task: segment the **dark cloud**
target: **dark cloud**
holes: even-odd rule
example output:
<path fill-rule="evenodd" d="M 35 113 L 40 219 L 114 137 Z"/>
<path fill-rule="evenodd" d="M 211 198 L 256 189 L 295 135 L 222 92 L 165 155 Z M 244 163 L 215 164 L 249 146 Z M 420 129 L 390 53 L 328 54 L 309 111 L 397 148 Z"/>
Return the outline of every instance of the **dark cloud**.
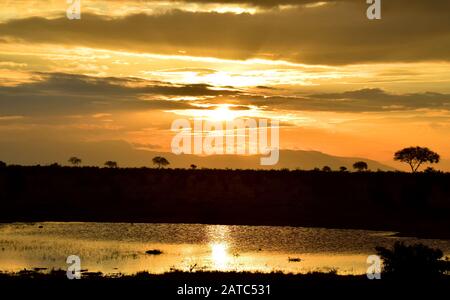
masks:
<path fill-rule="evenodd" d="M 312 95 L 312 99 L 324 100 L 333 106 L 336 106 L 336 110 L 361 111 L 397 111 L 423 109 L 429 109 L 450 110 L 450 95 L 430 92 L 422 93 L 400 94 L 391 94 L 379 89 L 364 89 L 360 90 L 334 94 L 322 94 Z"/>
<path fill-rule="evenodd" d="M 177 85 L 165 82 L 157 81 L 153 81 L 130 77 L 123 78 L 115 77 L 95 77 L 77 74 L 57 73 L 35 73 L 39 76 L 42 76 L 44 80 L 24 84 L 14 88 L 14 92 L 33 92 L 41 90 L 56 92 L 68 92 L 74 94 L 88 94 L 117 96 L 132 95 L 132 96 L 149 94 L 187 96 L 206 96 L 235 94 L 239 92 L 228 90 L 214 90 L 209 84 L 191 84 Z M 4 91 L 8 91 L 7 87 Z"/>
<path fill-rule="evenodd" d="M 298 5 L 315 3 L 320 1 L 314 0 L 183 0 L 180 2 L 195 3 L 204 3 L 208 4 L 212 3 L 223 4 L 235 4 L 251 6 L 262 7 L 275 7 L 283 5 Z M 332 2 L 327 0 L 323 2 Z"/>
<path fill-rule="evenodd" d="M 367 4 L 363 1 L 333 1 L 324 6 L 312 8 L 301 7 L 285 10 L 270 10 L 255 14 L 243 14 L 200 12 L 191 12 L 175 10 L 162 14 L 149 15 L 141 14 L 115 18 L 104 16 L 84 14 L 80 21 L 71 21 L 64 17 L 48 19 L 38 17 L 9 21 L 0 25 L 0 38 L 19 38 L 28 42 L 45 43 L 54 43 L 131 51 L 170 54 L 178 54 L 181 49 L 188 55 L 241 59 L 256 57 L 279 59 L 308 63 L 329 64 L 343 64 L 371 62 L 415 61 L 438 60 L 450 61 L 450 0 L 437 0 L 432 2 L 419 0 L 394 0 L 383 2 L 382 20 L 369 21 L 366 17 Z M 285 3 L 290 1 L 268 1 L 265 3 Z M 240 2 L 257 3 L 257 1 L 236 1 Z"/>
<path fill-rule="evenodd" d="M 231 5 L 241 5 L 249 7 L 270 8 L 274 8 L 282 6 L 297 6 L 319 4 L 328 3 L 326 4 L 342 2 L 355 3 L 367 2 L 364 0 L 168 0 L 169 2 L 173 2 L 174 4 L 185 3 L 208 4 Z M 404 4 L 406 0 L 389 0 L 389 2 Z M 445 0 L 434 0 L 439 3 L 437 5 L 445 4 Z M 163 0 L 144 0 L 144 2 L 160 2 Z M 124 1 L 125 0 L 108 0 L 112 2 Z M 428 3 L 422 6 L 430 5 Z"/>
<path fill-rule="evenodd" d="M 298 5 L 312 4 L 322 2 L 344 2 L 359 1 L 357 0 L 169 0 L 169 1 L 177 4 L 182 3 L 210 4 L 233 5 L 241 5 L 254 7 L 267 8 L 272 8 L 281 6 L 285 5 L 300 6 Z M 161 2 L 161 0 L 147 0 L 144 2 Z M 124 0 L 108 0 L 113 2 L 122 1 Z"/>
<path fill-rule="evenodd" d="M 136 78 L 122 78 L 110 77 L 102 78 L 62 73 L 36 73 L 43 79 L 29 83 L 25 83 L 11 87 L 0 86 L 0 112 L 8 115 L 49 114 L 68 113 L 73 114 L 85 112 L 91 113 L 100 111 L 119 110 L 154 109 L 181 109 L 192 108 L 188 101 L 158 100 L 158 96 L 205 96 L 238 94 L 238 92 L 229 90 L 212 90 L 209 85 L 203 84 L 174 85 L 169 83 L 145 80 Z M 146 100 L 147 96 L 151 100 Z"/>
<path fill-rule="evenodd" d="M 445 94 L 429 92 L 424 93 L 392 94 L 380 89 L 365 89 L 335 93 L 320 93 L 301 96 L 270 96 L 246 94 L 231 89 L 221 90 L 212 90 L 207 84 L 176 85 L 158 81 L 147 81 L 139 78 L 95 77 L 62 73 L 35 73 L 42 79 L 34 82 L 26 83 L 11 87 L 0 87 L 0 110 L 3 116 L 23 116 L 52 115 L 105 112 L 116 110 L 140 110 L 161 109 L 166 110 L 179 109 L 212 109 L 217 108 L 217 104 L 229 103 L 236 104 L 229 109 L 238 110 L 248 110 L 250 105 L 254 105 L 266 110 L 321 111 L 348 112 L 379 112 L 402 111 L 422 109 L 430 109 L 450 111 L 450 94 Z M 206 100 L 185 101 L 164 100 L 163 96 L 209 96 Z M 211 104 L 193 107 L 192 103 Z"/>
<path fill-rule="evenodd" d="M 278 96 L 268 96 L 270 97 L 245 95 L 231 98 L 242 105 L 255 105 L 270 110 L 286 110 L 309 111 L 357 112 L 381 112 L 404 111 L 422 109 L 430 109 L 450 111 L 450 94 L 444 94 L 428 92 L 424 93 L 398 94 L 392 94 L 380 89 L 363 89 L 338 93 L 314 94 L 301 97 L 297 96 L 290 97 Z"/>
<path fill-rule="evenodd" d="M 277 88 L 275 87 L 268 86 L 258 85 L 260 86 L 256 86 L 255 88 L 263 90 L 277 90 Z"/>

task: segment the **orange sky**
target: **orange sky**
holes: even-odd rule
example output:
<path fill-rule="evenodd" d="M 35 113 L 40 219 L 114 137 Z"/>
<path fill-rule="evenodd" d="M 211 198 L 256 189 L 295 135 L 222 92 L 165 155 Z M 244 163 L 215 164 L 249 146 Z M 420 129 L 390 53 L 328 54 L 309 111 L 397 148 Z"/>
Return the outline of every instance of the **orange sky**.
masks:
<path fill-rule="evenodd" d="M 140 149 L 170 151 L 171 124 L 174 119 L 206 115 L 219 120 L 232 116 L 279 119 L 282 123 L 280 144 L 282 149 L 315 150 L 338 156 L 360 156 L 392 164 L 392 153 L 403 147 L 419 145 L 428 147 L 442 155 L 441 169 L 450 170 L 450 83 L 450 3 L 444 0 L 435 1 L 431 4 L 418 0 L 384 1 L 382 20 L 370 21 L 365 16 L 366 1 L 346 0 L 283 0 L 151 1 L 81 0 L 81 20 L 67 20 L 65 1 L 46 1 L 24 0 L 3 2 L 0 18 L 0 143 L 6 145 L 23 141 L 46 141 L 79 143 L 120 140 Z M 232 110 L 222 109 L 226 103 Z"/>

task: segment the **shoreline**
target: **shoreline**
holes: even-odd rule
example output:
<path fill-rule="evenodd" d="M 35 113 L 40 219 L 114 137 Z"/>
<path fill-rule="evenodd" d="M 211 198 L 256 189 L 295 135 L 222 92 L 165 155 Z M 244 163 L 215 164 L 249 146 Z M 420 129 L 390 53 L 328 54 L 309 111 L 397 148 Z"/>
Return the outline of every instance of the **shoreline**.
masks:
<path fill-rule="evenodd" d="M 71 220 L 54 219 L 50 220 L 28 220 L 10 221 L 0 220 L 0 224 L 24 224 L 47 223 L 108 223 L 139 224 L 139 223 L 146 224 L 188 224 L 211 225 L 238 226 L 253 226 L 258 227 L 262 226 L 277 227 L 291 227 L 296 228 L 300 227 L 309 228 L 317 228 L 341 230 L 362 230 L 389 233 L 389 236 L 396 237 L 402 237 L 423 239 L 427 239 L 450 240 L 450 233 L 444 232 L 416 232 L 404 230 L 405 231 L 394 230 L 383 227 L 368 227 L 346 226 L 326 226 L 307 224 L 302 225 L 286 224 L 269 223 L 265 224 L 255 223 L 241 223 L 241 224 L 221 222 L 215 223 L 211 222 L 207 223 L 193 222 L 186 222 L 182 221 L 178 222 L 174 221 L 144 221 L 122 220 Z"/>

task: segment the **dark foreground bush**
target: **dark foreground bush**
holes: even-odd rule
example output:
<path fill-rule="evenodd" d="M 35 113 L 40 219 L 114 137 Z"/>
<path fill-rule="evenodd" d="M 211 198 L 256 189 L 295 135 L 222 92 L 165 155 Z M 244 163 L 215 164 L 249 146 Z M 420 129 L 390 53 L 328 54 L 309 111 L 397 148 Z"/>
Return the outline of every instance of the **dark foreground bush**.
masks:
<path fill-rule="evenodd" d="M 422 244 L 406 245 L 401 242 L 396 242 L 391 250 L 383 247 L 376 247 L 376 250 L 383 260 L 383 276 L 402 278 L 425 278 L 430 279 L 438 277 L 448 273 L 450 269 L 450 262 L 447 258 L 443 260 L 443 252 L 439 249 L 434 249 Z"/>

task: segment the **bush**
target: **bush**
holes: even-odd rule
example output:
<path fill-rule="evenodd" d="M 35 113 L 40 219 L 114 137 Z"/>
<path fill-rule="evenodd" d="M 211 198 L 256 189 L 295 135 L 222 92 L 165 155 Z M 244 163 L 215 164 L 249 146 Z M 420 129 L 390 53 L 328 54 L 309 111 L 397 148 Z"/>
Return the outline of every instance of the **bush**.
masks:
<path fill-rule="evenodd" d="M 441 250 L 431 248 L 422 244 L 417 244 L 408 246 L 401 242 L 396 242 L 391 250 L 383 247 L 376 247 L 377 253 L 383 260 L 383 275 L 398 278 L 433 278 L 441 276 L 450 270 L 450 263 L 447 259 L 443 260 L 443 253 Z"/>

